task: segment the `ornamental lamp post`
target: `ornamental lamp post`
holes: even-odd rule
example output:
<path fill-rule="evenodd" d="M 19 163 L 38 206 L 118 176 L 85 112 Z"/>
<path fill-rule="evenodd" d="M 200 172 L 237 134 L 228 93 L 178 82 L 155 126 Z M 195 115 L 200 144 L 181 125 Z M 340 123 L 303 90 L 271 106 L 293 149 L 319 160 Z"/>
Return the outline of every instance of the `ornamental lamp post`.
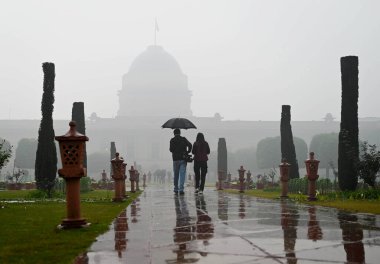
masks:
<path fill-rule="evenodd" d="M 119 153 L 117 151 L 115 154 L 115 158 L 111 160 L 112 171 L 113 173 L 112 177 L 114 180 L 114 191 L 115 189 L 114 198 L 111 200 L 115 202 L 120 202 L 124 201 L 124 197 L 122 195 L 122 191 L 124 176 L 122 171 L 123 167 L 122 163 L 123 165 L 124 160 L 119 157 Z"/>
<path fill-rule="evenodd" d="M 316 181 L 319 177 L 318 172 L 319 160 L 314 159 L 314 152 L 310 152 L 309 155 L 309 159 L 305 161 L 306 168 L 308 181 L 308 200 L 311 201 L 315 201 L 317 200 L 316 195 Z"/>
<path fill-rule="evenodd" d="M 86 176 L 86 168 L 84 168 L 84 156 L 85 142 L 89 140 L 88 137 L 77 132 L 75 121 L 69 122 L 70 130 L 64 135 L 54 137 L 59 143 L 62 166 L 63 167 L 57 171 L 60 177 L 64 178 L 66 186 L 66 196 L 67 218 L 63 219 L 59 227 L 64 229 L 85 227 L 89 225 L 84 218 L 81 217 L 80 210 L 80 178 Z"/>
<path fill-rule="evenodd" d="M 280 171 L 281 190 L 282 192 L 280 198 L 288 198 L 288 189 L 289 173 L 291 164 L 287 163 L 287 159 L 283 158 L 281 164 L 279 165 Z"/>
<path fill-rule="evenodd" d="M 239 192 L 242 193 L 243 193 L 245 188 L 243 187 L 245 187 L 244 180 L 245 182 L 244 175 L 244 174 L 246 170 L 242 167 L 244 166 L 240 166 L 240 169 L 238 170 L 239 176 L 240 188 Z"/>

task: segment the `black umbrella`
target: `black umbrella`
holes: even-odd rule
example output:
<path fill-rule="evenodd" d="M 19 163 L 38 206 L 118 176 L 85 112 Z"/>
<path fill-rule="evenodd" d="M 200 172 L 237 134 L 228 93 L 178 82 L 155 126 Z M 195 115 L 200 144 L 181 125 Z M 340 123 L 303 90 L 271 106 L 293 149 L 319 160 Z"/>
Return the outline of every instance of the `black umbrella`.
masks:
<path fill-rule="evenodd" d="M 176 129 L 174 128 L 184 129 L 188 129 L 192 128 L 196 129 L 196 126 L 189 120 L 185 118 L 173 118 L 165 122 L 162 126 L 162 128 L 169 128 Z"/>

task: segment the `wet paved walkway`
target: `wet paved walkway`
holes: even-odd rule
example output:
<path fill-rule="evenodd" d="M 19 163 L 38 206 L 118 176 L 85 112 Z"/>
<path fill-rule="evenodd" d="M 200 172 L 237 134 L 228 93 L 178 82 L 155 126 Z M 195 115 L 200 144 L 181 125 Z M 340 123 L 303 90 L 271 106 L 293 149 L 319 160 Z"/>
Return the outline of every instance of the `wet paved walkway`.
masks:
<path fill-rule="evenodd" d="M 109 232 L 98 237 L 98 241 L 93 244 L 87 254 L 90 263 L 129 263 L 133 264 L 148 263 L 227 263 L 243 264 L 248 263 L 380 263 L 380 216 L 368 214 L 351 214 L 332 209 L 296 204 L 289 201 L 275 201 L 251 197 L 227 194 L 210 189 L 205 190 L 204 196 L 194 195 L 190 187 L 184 196 L 175 197 L 169 187 L 159 186 L 150 187 L 114 221 Z"/>

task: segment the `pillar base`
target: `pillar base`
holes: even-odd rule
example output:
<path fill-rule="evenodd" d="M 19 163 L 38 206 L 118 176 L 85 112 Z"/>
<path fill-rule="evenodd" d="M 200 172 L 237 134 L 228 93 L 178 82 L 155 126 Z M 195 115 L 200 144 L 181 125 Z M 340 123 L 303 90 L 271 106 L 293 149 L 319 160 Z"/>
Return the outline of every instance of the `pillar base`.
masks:
<path fill-rule="evenodd" d="M 86 219 L 82 218 L 80 219 L 63 219 L 60 225 L 58 225 L 58 228 L 61 229 L 65 229 L 82 228 L 87 227 L 91 224 L 86 222 Z"/>
<path fill-rule="evenodd" d="M 310 197 L 310 196 L 306 199 L 309 201 L 317 201 L 317 198 L 315 197 Z"/>

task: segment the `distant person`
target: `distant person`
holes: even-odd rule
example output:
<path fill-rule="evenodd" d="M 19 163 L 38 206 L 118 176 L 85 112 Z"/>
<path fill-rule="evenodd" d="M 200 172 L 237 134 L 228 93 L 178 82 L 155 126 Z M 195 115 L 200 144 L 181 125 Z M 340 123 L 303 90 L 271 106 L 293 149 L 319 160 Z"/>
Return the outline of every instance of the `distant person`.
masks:
<path fill-rule="evenodd" d="M 202 133 L 198 133 L 196 139 L 196 140 L 193 145 L 192 152 L 194 155 L 194 162 L 195 184 L 195 193 L 199 193 L 202 194 L 204 190 L 205 181 L 208 165 L 207 167 L 208 155 L 210 154 L 210 150 L 209 145 L 207 141 L 206 142 L 204 136 Z"/>
<path fill-rule="evenodd" d="M 186 156 L 192 151 L 192 146 L 190 142 L 184 137 L 180 136 L 180 129 L 176 128 L 178 129 L 174 129 L 174 137 L 170 141 L 170 152 L 172 152 L 173 163 L 174 181 L 174 193 L 177 194 L 184 195 L 184 185 L 186 174 L 186 164 L 187 166 Z"/>

